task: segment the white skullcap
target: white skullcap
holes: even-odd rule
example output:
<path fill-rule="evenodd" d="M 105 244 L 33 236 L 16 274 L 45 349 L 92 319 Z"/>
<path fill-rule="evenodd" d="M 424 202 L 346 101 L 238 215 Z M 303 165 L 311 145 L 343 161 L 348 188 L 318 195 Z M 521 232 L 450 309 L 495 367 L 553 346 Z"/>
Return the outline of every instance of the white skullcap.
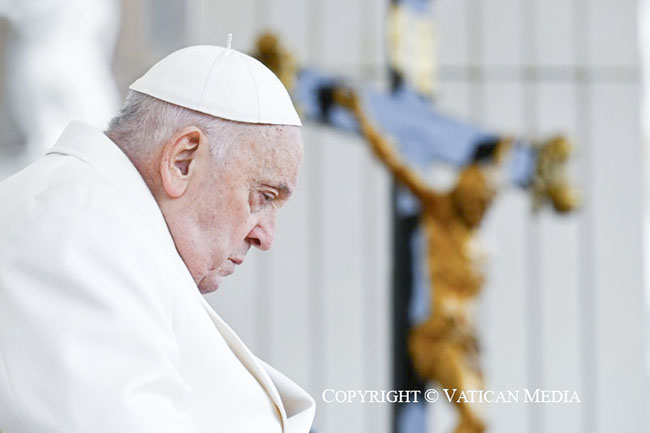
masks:
<path fill-rule="evenodd" d="M 250 123 L 277 124 L 301 126 L 301 122 L 286 89 L 277 76 L 259 61 L 234 49 L 215 46 L 202 45 L 184 48 L 176 51 L 159 61 L 129 87 L 133 90 L 190 109 L 229 120 Z"/>

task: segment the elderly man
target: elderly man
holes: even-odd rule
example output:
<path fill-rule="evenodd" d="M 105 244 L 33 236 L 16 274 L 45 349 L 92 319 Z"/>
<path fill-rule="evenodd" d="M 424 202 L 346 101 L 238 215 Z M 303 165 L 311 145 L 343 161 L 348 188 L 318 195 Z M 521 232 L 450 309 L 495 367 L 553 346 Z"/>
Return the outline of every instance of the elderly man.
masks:
<path fill-rule="evenodd" d="M 105 134 L 86 124 L 72 123 L 46 156 L 0 185 L 0 432 L 5 433 L 91 433 L 308 432 L 314 415 L 314 400 L 293 382 L 254 356 L 209 306 L 200 294 L 212 291 L 240 264 L 251 246 L 266 250 L 272 246 L 278 209 L 288 200 L 296 185 L 302 154 L 300 121 L 281 82 L 259 62 L 230 48 L 199 46 L 180 50 L 163 59 L 133 84 L 121 113 L 113 119 Z"/>

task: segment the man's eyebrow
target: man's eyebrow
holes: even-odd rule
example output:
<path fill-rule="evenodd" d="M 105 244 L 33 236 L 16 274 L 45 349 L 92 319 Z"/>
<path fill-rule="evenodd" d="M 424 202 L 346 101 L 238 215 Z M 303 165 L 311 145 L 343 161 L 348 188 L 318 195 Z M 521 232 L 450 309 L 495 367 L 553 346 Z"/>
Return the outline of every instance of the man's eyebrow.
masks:
<path fill-rule="evenodd" d="M 279 191 L 281 195 L 283 195 L 287 197 L 291 195 L 293 192 L 292 188 L 288 186 L 289 185 L 284 182 L 278 183 L 280 184 L 267 183 L 266 186 L 273 188 Z"/>
<path fill-rule="evenodd" d="M 283 194 L 288 197 L 289 196 L 293 193 L 293 191 L 287 184 L 283 182 L 284 183 L 280 183 L 277 187 L 279 191 Z"/>

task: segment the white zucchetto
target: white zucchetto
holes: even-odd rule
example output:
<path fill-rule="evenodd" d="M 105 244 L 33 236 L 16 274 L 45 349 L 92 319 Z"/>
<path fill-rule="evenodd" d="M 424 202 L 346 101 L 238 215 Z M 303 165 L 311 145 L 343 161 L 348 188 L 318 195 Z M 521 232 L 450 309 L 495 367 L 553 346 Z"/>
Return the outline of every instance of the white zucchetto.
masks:
<path fill-rule="evenodd" d="M 190 109 L 229 120 L 250 123 L 275 124 L 301 126 L 301 122 L 285 87 L 273 72 L 257 60 L 234 49 L 215 46 L 201 45 L 184 48 L 172 53 L 158 62 L 141 77 L 131 84 L 130 89 Z"/>

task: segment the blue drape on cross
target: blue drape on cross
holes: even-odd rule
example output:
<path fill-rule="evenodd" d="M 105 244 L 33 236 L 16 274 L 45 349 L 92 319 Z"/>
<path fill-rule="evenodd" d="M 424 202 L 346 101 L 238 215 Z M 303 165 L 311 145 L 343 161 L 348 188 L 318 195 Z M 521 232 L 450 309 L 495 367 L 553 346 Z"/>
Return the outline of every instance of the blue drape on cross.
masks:
<path fill-rule="evenodd" d="M 480 127 L 439 112 L 429 98 L 422 95 L 403 79 L 398 86 L 390 91 L 380 91 L 367 86 L 355 89 L 360 96 L 366 112 L 381 134 L 391 138 L 404 161 L 421 174 L 434 164 L 443 163 L 460 169 L 490 154 L 500 139 L 500 135 Z M 313 69 L 301 69 L 293 88 L 293 96 L 305 119 L 324 123 L 352 133 L 360 133 L 360 128 L 353 114 L 333 102 L 333 89 L 346 86 L 345 80 L 325 74 Z M 432 293 L 426 261 L 426 243 L 419 227 L 407 232 L 404 241 L 410 257 L 407 274 L 411 275 L 408 301 L 404 306 L 407 324 L 410 328 L 429 317 Z M 508 182 L 520 187 L 528 187 L 536 170 L 536 153 L 530 144 L 520 140 L 513 143 L 505 171 Z M 394 408 L 394 433 L 425 433 L 427 429 L 426 403 L 422 400 L 417 403 L 401 404 Z M 418 201 L 405 188 L 397 188 L 395 198 L 395 213 L 397 217 L 407 218 L 419 215 L 420 210 Z M 431 0 L 393 0 L 393 4 L 406 6 L 416 13 L 430 13 Z M 396 293 L 406 288 L 396 287 Z M 394 386 L 405 386 L 403 382 Z"/>
<path fill-rule="evenodd" d="M 438 112 L 432 103 L 407 85 L 403 85 L 394 92 L 383 92 L 367 87 L 355 90 L 361 97 L 367 113 L 381 133 L 390 137 L 404 160 L 413 168 L 422 172 L 435 163 L 443 163 L 461 168 L 477 160 L 500 140 L 500 136 L 483 128 Z M 353 115 L 347 110 L 335 104 L 332 95 L 334 87 L 345 86 L 345 81 L 310 69 L 302 69 L 294 86 L 293 95 L 304 118 L 324 123 L 352 133 L 360 133 L 359 125 Z M 431 286 L 426 265 L 426 245 L 420 230 L 416 228 L 408 240 L 411 257 L 411 291 L 406 314 L 410 326 L 414 326 L 427 318 L 430 313 Z M 522 141 L 514 141 L 506 169 L 507 177 L 512 184 L 522 187 L 528 186 L 536 169 L 536 154 L 530 145 Z M 417 404 L 402 404 L 397 407 L 395 425 L 396 433 L 424 433 L 426 429 L 426 405 L 422 401 Z M 419 215 L 419 204 L 416 198 L 404 188 L 398 188 L 395 202 L 397 214 L 405 217 Z"/>

